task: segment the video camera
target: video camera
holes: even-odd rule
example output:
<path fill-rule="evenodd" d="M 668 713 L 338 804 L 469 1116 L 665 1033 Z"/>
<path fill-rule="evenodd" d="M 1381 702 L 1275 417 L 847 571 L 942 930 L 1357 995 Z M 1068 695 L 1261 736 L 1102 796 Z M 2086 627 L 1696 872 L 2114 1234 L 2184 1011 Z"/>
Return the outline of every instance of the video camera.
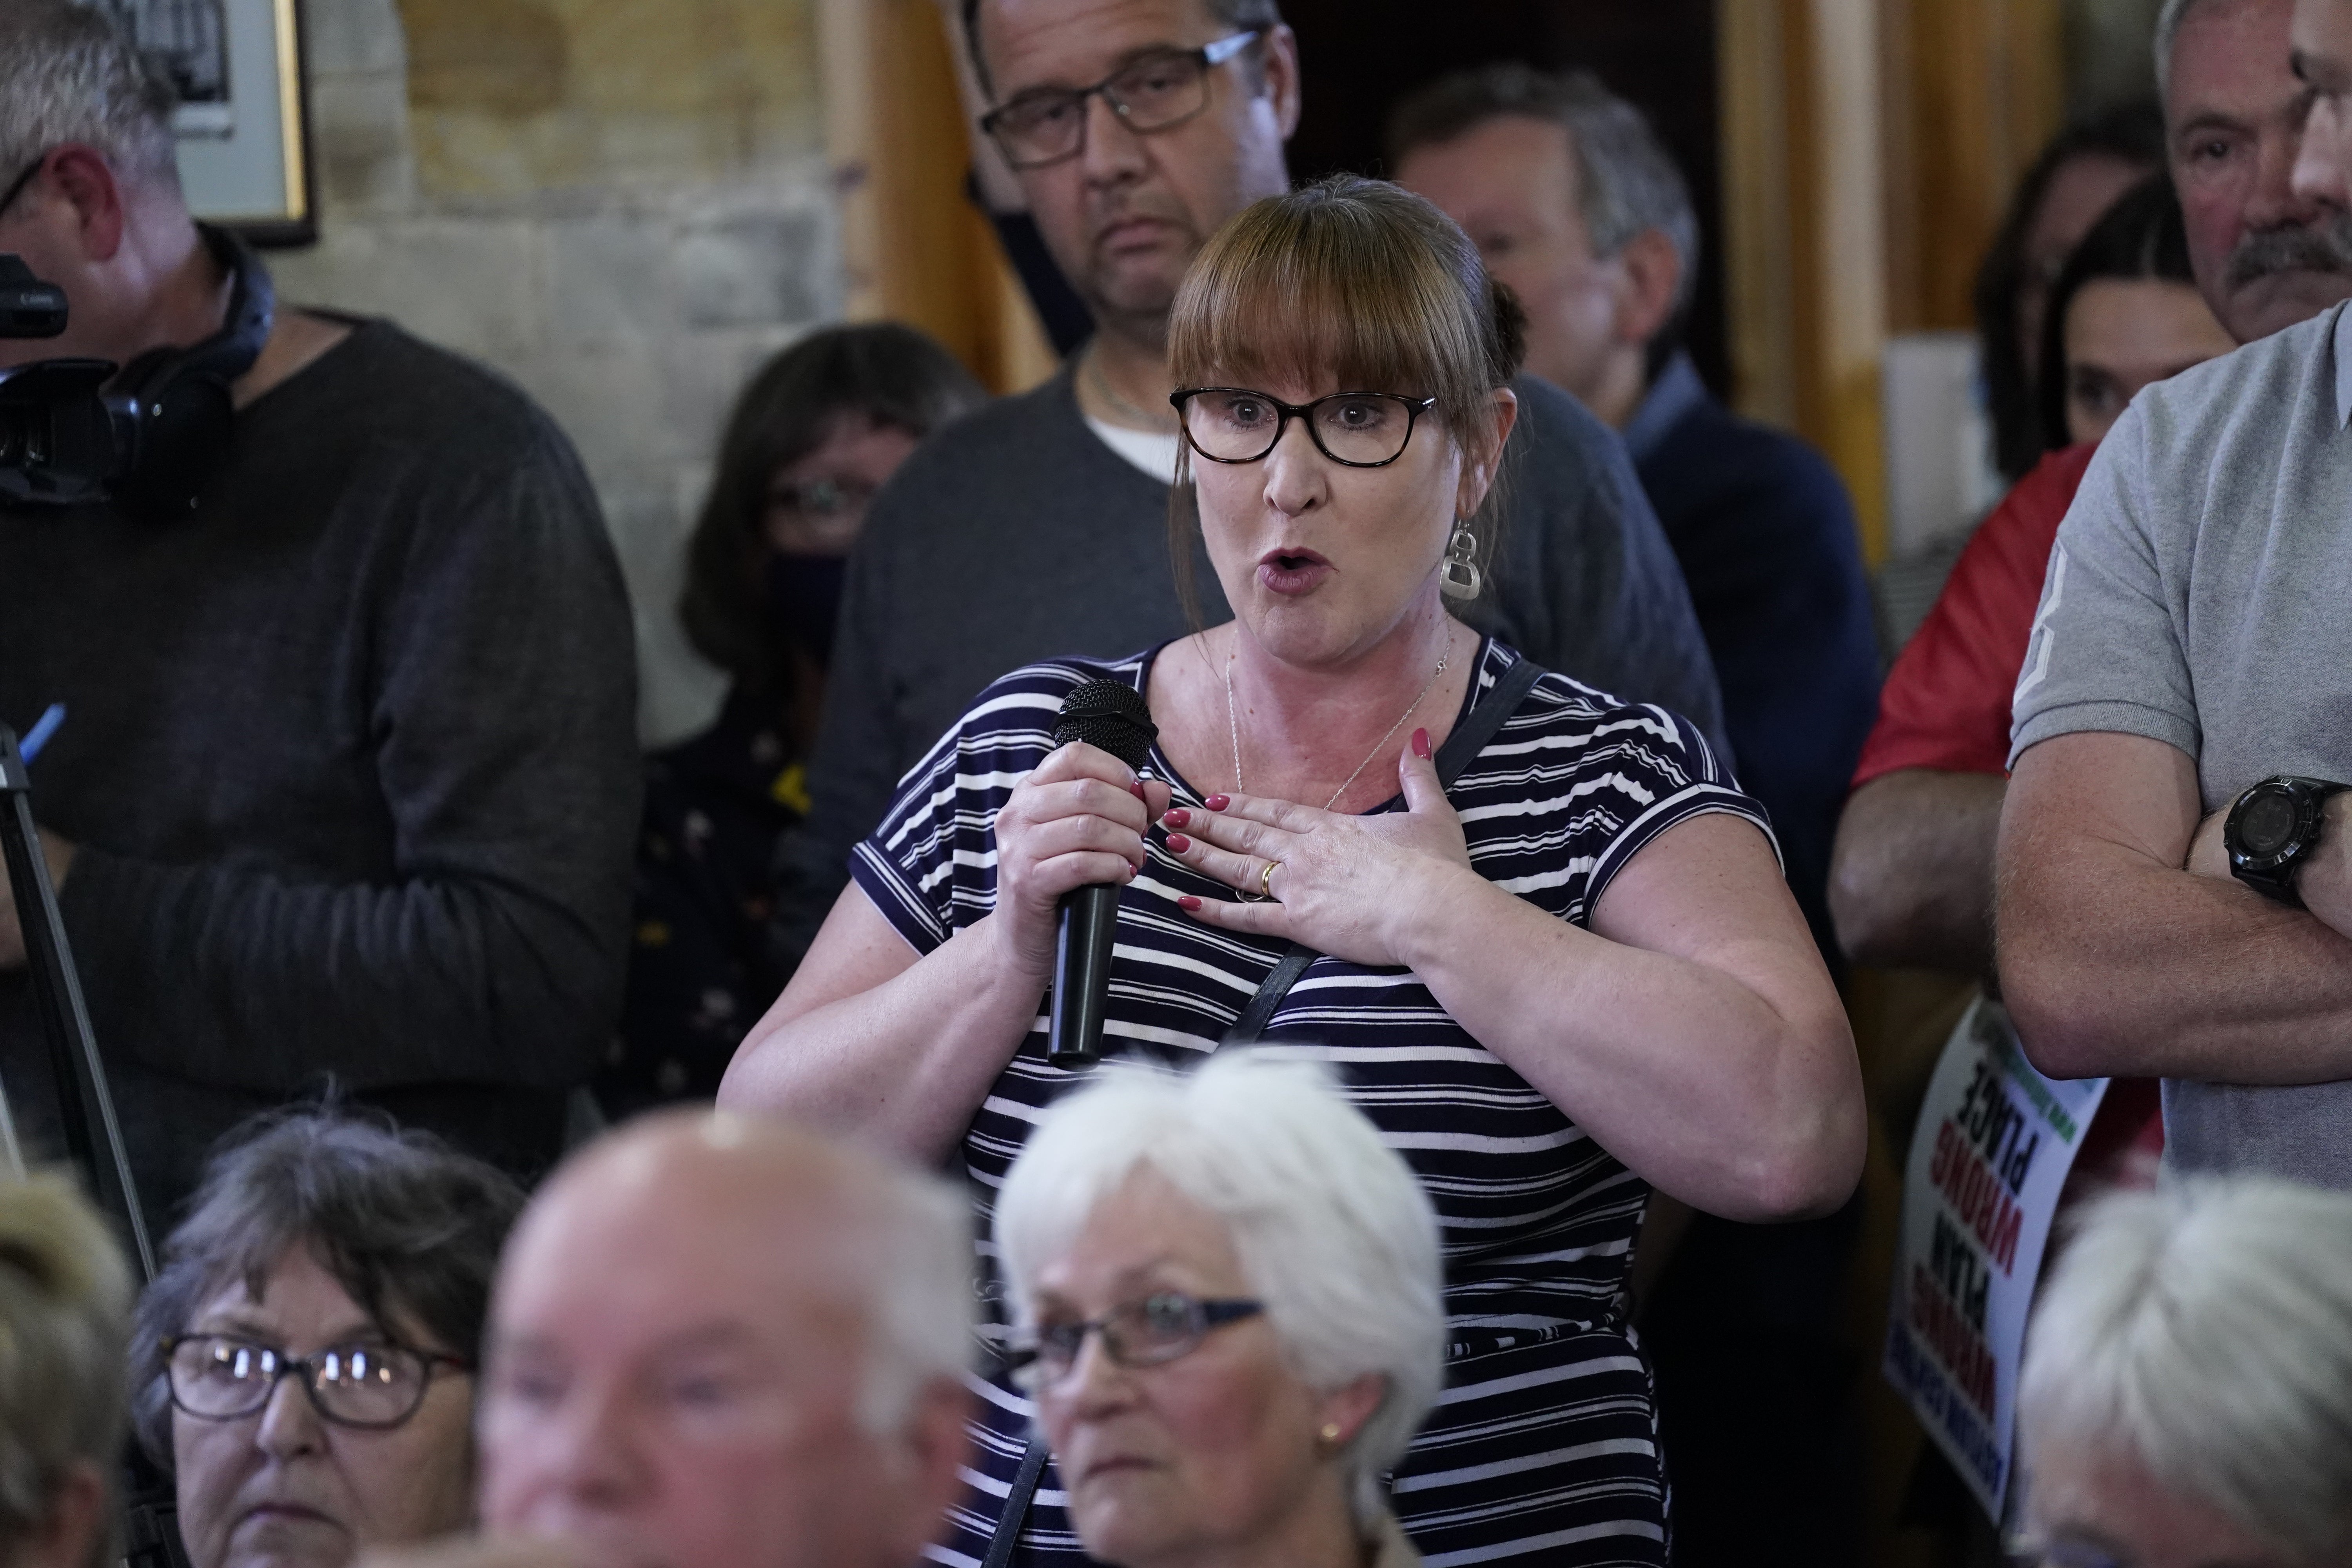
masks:
<path fill-rule="evenodd" d="M 128 471 L 128 457 L 136 446 L 136 411 L 100 392 L 119 368 L 110 361 L 64 358 L 0 371 L 0 504 L 71 504 L 102 498 L 110 483 Z M 0 340 L 51 339 L 65 331 L 69 313 L 63 289 L 37 279 L 18 256 L 0 252 Z"/>
<path fill-rule="evenodd" d="M 193 509 L 207 477 L 229 447 L 235 416 L 231 384 L 252 367 L 268 336 L 274 316 L 274 295 L 267 274 L 245 242 L 227 231 L 199 225 L 199 236 L 232 282 L 222 331 L 193 346 L 151 349 L 124 367 L 98 358 L 59 358 L 0 370 L 0 509 L 65 507 L 110 500 L 148 515 L 184 515 Z M 0 253 L 0 340 L 53 339 L 68 326 L 68 306 L 63 289 L 37 279 L 18 255 Z"/>

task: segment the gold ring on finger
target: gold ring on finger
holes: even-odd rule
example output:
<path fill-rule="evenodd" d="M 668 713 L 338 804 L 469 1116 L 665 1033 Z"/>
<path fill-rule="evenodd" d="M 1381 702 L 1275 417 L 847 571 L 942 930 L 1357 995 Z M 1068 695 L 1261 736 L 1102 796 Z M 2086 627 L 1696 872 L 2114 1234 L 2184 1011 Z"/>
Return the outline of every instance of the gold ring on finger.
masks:
<path fill-rule="evenodd" d="M 1271 891 L 1271 878 L 1279 865 L 1278 861 L 1269 859 L 1262 871 L 1260 899 L 1265 900 L 1271 900 L 1274 896 Z"/>

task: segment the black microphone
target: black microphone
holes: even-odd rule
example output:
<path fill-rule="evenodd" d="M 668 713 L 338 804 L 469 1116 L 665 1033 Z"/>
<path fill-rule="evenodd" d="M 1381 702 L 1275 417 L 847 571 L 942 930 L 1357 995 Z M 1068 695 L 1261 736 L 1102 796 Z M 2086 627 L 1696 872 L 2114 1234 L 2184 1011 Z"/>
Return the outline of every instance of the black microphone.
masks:
<path fill-rule="evenodd" d="M 1118 884 L 1091 884 L 1073 889 L 1061 900 L 1047 1057 L 1058 1067 L 1076 1068 L 1090 1064 L 1100 1056 L 1120 889 Z M 1056 747 L 1078 741 L 1103 750 L 1140 773 L 1158 733 L 1140 692 L 1117 680 L 1097 679 L 1079 684 L 1064 700 L 1052 736 Z"/>

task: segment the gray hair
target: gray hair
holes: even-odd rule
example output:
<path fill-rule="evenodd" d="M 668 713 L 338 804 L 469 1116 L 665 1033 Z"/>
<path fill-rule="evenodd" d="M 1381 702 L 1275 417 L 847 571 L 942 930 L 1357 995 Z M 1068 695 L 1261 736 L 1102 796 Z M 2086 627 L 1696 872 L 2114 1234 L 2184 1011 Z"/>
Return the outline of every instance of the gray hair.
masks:
<path fill-rule="evenodd" d="M 1699 253 L 1698 220 L 1681 172 L 1641 110 L 1610 91 L 1591 71 L 1544 72 L 1514 61 L 1452 74 L 1410 94 L 1393 110 L 1388 132 L 1388 155 L 1392 170 L 1419 147 L 1453 140 L 1498 117 L 1525 116 L 1557 123 L 1568 132 L 1577 169 L 1580 213 L 1595 256 L 1614 258 L 1638 234 L 1656 228 L 1671 241 L 1681 266 L 1674 312 L 1685 310 L 1695 291 Z"/>
<path fill-rule="evenodd" d="M 235 1131 L 206 1170 L 188 1214 L 165 1242 L 161 1270 L 139 1302 L 130 1356 L 134 1430 L 152 1458 L 169 1468 L 173 1451 L 164 1341 L 186 1331 L 204 1303 L 235 1280 L 257 1296 L 289 1249 L 303 1246 L 386 1334 L 404 1317 L 438 1343 L 434 1347 L 472 1361 L 478 1356 L 498 1254 L 525 1200 L 520 1188 L 505 1173 L 425 1132 L 345 1111 L 310 1110 L 265 1114 Z"/>
<path fill-rule="evenodd" d="M 864 1229 L 870 1247 L 866 1320 L 871 1326 L 865 1379 L 856 1407 L 860 1423 L 868 1433 L 885 1437 L 904 1430 L 924 1389 L 940 1380 L 960 1380 L 971 1373 L 976 1302 L 972 1284 L 972 1222 L 969 1201 L 961 1190 L 935 1176 L 876 1161 L 878 1178 L 866 1190 L 876 1209 Z"/>
<path fill-rule="evenodd" d="M 1073 1246 L 1093 1209 L 1146 1166 L 1227 1226 L 1244 1271 L 1292 1364 L 1308 1386 L 1328 1392 L 1371 1373 L 1387 1378 L 1386 1397 L 1342 1457 L 1357 1521 L 1368 1526 L 1384 1505 L 1383 1474 L 1394 1467 L 1443 1387 L 1446 1323 L 1438 1226 L 1430 1203 L 1414 1173 L 1318 1066 L 1242 1050 L 1221 1053 L 1188 1079 L 1133 1067 L 1102 1068 L 1096 1082 L 1047 1111 L 1006 1179 L 996 1207 L 996 1238 L 1018 1320 L 1034 1321 L 1030 1289 L 1041 1268 Z"/>
<path fill-rule="evenodd" d="M 0 181 L 8 181 L 58 144 L 80 142 L 100 151 L 121 175 L 177 184 L 176 153 L 171 122 L 177 95 L 167 77 L 140 50 L 111 6 L 79 0 L 9 0 L 0 6 Z"/>
<path fill-rule="evenodd" d="M 2087 1210 L 2042 1291 L 2028 1335 L 2019 1395 L 2020 1425 L 2032 1451 L 2063 1444 L 2138 1462 L 2161 1487 L 2210 1506 L 2308 1564 L 2341 1563 L 2352 1542 L 2352 1196 L 2263 1179 L 2186 1179 L 2158 1193 L 2111 1195 Z"/>
<path fill-rule="evenodd" d="M 2165 0 L 2155 25 L 2153 38 L 2154 70 L 2159 99 L 2169 121 L 2169 88 L 2171 61 L 2179 33 L 2191 12 L 2207 0 Z"/>
<path fill-rule="evenodd" d="M 14 1560 L 19 1544 L 48 1521 L 64 1475 L 77 1462 L 93 1465 L 110 1489 L 121 1449 L 123 1391 L 122 1352 L 131 1292 L 128 1268 L 104 1221 L 64 1175 L 47 1173 L 27 1180 L 0 1182 L 0 1558 Z M 106 1531 L 92 1542 L 91 1568 L 111 1556 Z"/>

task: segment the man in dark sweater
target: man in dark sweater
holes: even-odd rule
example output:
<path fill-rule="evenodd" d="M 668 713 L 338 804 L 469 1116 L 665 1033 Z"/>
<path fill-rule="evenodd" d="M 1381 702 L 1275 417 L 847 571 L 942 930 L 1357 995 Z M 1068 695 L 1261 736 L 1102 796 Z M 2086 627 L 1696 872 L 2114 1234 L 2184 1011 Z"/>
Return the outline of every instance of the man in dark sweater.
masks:
<path fill-rule="evenodd" d="M 159 517 L 112 505 L 0 513 L 0 720 L 22 731 L 53 701 L 68 716 L 31 769 L 36 810 L 143 1197 L 153 1213 L 184 1196 L 217 1135 L 248 1113 L 332 1085 L 526 1173 L 560 1152 L 567 1092 L 592 1072 L 618 1012 L 638 784 L 629 616 L 615 563 L 577 458 L 555 426 L 511 386 L 392 327 L 282 310 L 234 383 L 235 432 L 191 511 Z M 117 360 L 220 334 L 232 269 L 266 292 L 267 276 L 192 225 L 171 163 L 170 100 L 98 6 L 14 0 L 0 15 L 0 181 L 30 171 L 0 215 L 0 246 L 67 290 L 73 323 L 61 341 L 0 343 L 0 365 L 68 353 Z M 14 908 L 0 895 L 0 1082 L 36 1140 L 54 1151 L 55 1111 Z"/>
<path fill-rule="evenodd" d="M 1831 849 L 1848 781 L 1875 715 L 1879 662 L 1853 514 L 1842 483 L 1819 455 L 1791 437 L 1733 416 L 1710 395 L 1675 342 L 1696 259 L 1697 224 L 1679 173 L 1641 114 L 1587 74 L 1556 77 L 1511 65 L 1445 78 L 1398 106 L 1390 148 L 1400 182 L 1429 196 L 1458 221 L 1529 310 L 1529 369 L 1570 389 L 1622 434 L 1686 578 L 1719 677 L 1738 779 L 1769 810 L 1791 889 L 1827 960 L 1839 963 L 1825 898 Z M 1790 1226 L 1744 1226 L 1655 1200 L 1635 1268 L 1672 1479 L 1676 1562 L 1832 1567 L 1859 1561 L 1859 1442 L 1846 1412 L 1853 1369 L 1843 1347 L 1842 1287 L 1859 1211 Z"/>
<path fill-rule="evenodd" d="M 1110 8 L 1066 0 L 972 0 L 964 15 L 982 87 L 999 106 L 1088 89 L 1070 111 L 1084 123 L 1076 149 L 1044 162 L 1015 156 L 1024 196 L 1055 260 L 1092 313 L 1097 333 L 1055 381 L 950 426 L 909 459 L 877 500 L 852 559 L 811 785 L 813 814 L 788 849 L 779 921 L 786 945 L 804 948 L 845 880 L 848 851 L 880 819 L 895 785 L 990 680 L 1022 664 L 1061 654 L 1119 656 L 1189 631 L 1173 584 L 1166 523 L 1177 438 L 1164 357 L 1169 310 L 1186 265 L 1212 231 L 1251 201 L 1288 188 L 1282 148 L 1297 118 L 1296 44 L 1271 0 L 1152 0 Z M 1512 505 L 1470 619 L 1548 666 L 1622 697 L 1673 708 L 1719 739 L 1720 701 L 1686 590 L 1619 442 L 1571 397 L 1524 377 L 1504 472 Z M 1226 616 L 1203 557 L 1196 575 L 1211 622 Z"/>

